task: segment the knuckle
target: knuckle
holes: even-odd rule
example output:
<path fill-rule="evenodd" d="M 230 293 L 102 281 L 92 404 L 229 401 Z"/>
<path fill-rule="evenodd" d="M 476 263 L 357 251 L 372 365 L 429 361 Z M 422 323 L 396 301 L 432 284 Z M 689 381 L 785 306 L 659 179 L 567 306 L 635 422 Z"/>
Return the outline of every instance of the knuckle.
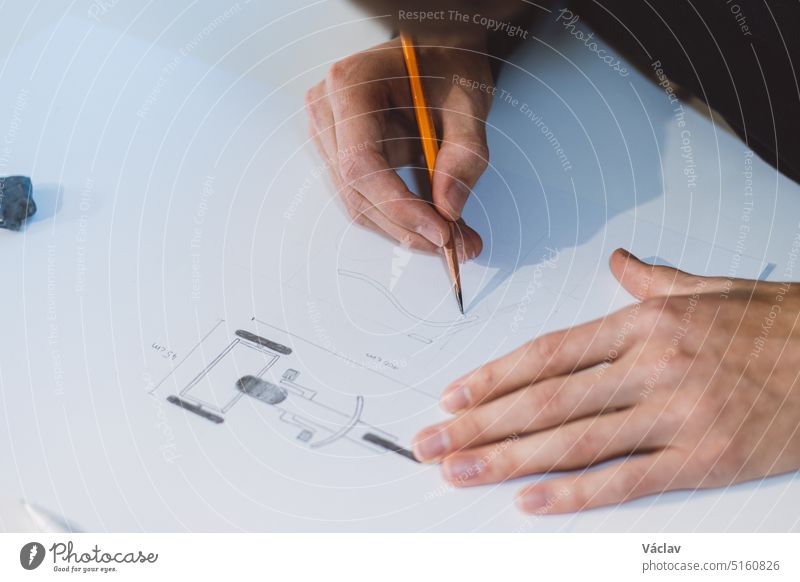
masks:
<path fill-rule="evenodd" d="M 702 476 L 700 481 L 701 487 L 716 487 L 729 484 L 732 471 L 736 472 L 730 455 L 727 454 L 728 448 L 728 440 L 717 436 L 709 436 L 693 451 L 693 469 Z"/>
<path fill-rule="evenodd" d="M 340 163 L 340 174 L 343 180 L 348 184 L 352 184 L 369 175 L 371 168 L 375 167 L 379 153 L 368 151 L 364 151 L 353 155 L 341 156 Z"/>
<path fill-rule="evenodd" d="M 519 447 L 514 447 L 513 444 L 505 448 L 496 447 L 485 454 L 482 461 L 488 465 L 490 474 L 493 479 L 498 481 L 525 475 L 524 474 L 528 472 L 525 469 L 528 455 Z"/>
<path fill-rule="evenodd" d="M 356 221 L 360 218 L 361 214 L 361 213 L 354 208 L 349 204 L 345 201 L 345 208 L 348 215 L 351 219 L 351 220 Z"/>
<path fill-rule="evenodd" d="M 542 421 L 544 417 L 549 414 L 549 401 L 548 388 L 544 385 L 539 386 L 531 385 L 523 389 L 521 403 L 521 405 L 532 413 L 527 425 L 526 430 Z"/>
<path fill-rule="evenodd" d="M 565 399 L 563 395 L 563 384 L 558 384 L 542 383 L 544 384 L 531 386 L 527 390 L 525 403 L 529 410 L 534 411 L 530 423 L 535 424 L 547 423 L 553 419 L 561 418 Z"/>
<path fill-rule="evenodd" d="M 712 419 L 720 417 L 727 403 L 727 398 L 718 396 L 711 390 L 704 389 L 701 395 L 692 399 L 692 409 L 686 415 L 707 429 L 708 419 Z"/>
<path fill-rule="evenodd" d="M 349 185 L 357 181 L 363 174 L 362 166 L 359 162 L 359 158 L 355 156 L 350 156 L 340 161 L 339 169 L 342 180 Z"/>
<path fill-rule="evenodd" d="M 592 462 L 602 450 L 604 444 L 597 433 L 590 428 L 573 438 L 569 446 L 569 453 L 584 462 Z"/>
<path fill-rule="evenodd" d="M 615 484 L 617 497 L 622 501 L 637 497 L 639 493 L 648 490 L 652 478 L 646 466 L 635 463 L 631 463 L 625 466 L 625 470 L 618 473 Z"/>
<path fill-rule="evenodd" d="M 362 227 L 375 228 L 369 216 L 371 206 L 365 198 L 359 193 L 353 189 L 346 186 L 341 186 L 338 191 L 338 197 L 351 221 L 355 224 Z"/>
<path fill-rule="evenodd" d="M 558 347 L 557 342 L 557 338 L 552 334 L 546 334 L 532 341 L 527 345 L 526 354 L 526 359 L 537 361 L 543 368 L 549 365 L 556 355 Z"/>
<path fill-rule="evenodd" d="M 347 202 L 342 199 L 344 208 L 347 214 L 350 218 L 354 220 L 355 219 L 357 214 L 358 214 Z"/>
<path fill-rule="evenodd" d="M 665 432 L 666 435 L 675 435 L 686 423 L 692 413 L 692 403 L 686 398 L 677 397 L 672 399 L 669 405 L 654 414 L 654 422 L 659 424 Z"/>
<path fill-rule="evenodd" d="M 660 320 L 661 312 L 661 307 L 660 298 L 644 300 L 641 305 L 638 316 L 638 321 L 639 325 L 635 328 L 640 335 L 648 335 L 657 326 Z"/>
<path fill-rule="evenodd" d="M 728 485 L 732 484 L 736 476 L 740 475 L 743 469 L 750 460 L 753 449 L 749 447 L 738 446 L 738 443 L 732 439 L 725 439 L 721 458 L 718 462 L 718 467 L 721 473 L 716 476 L 723 484 Z"/>
<path fill-rule="evenodd" d="M 488 147 L 485 142 L 471 142 L 465 146 L 471 159 L 470 160 L 474 167 L 482 171 L 488 167 L 490 153 Z"/>
<path fill-rule="evenodd" d="M 476 392 L 473 396 L 479 402 L 493 393 L 497 378 L 497 373 L 493 364 L 487 364 L 475 371 L 470 378 L 470 389 Z"/>
<path fill-rule="evenodd" d="M 471 175 L 483 173 L 488 166 L 489 160 L 489 151 L 488 147 L 484 141 L 480 141 L 472 137 L 464 138 L 457 136 L 454 141 L 448 143 L 448 149 L 445 155 L 448 159 L 449 165 L 454 166 L 456 172 L 458 169 Z"/>
<path fill-rule="evenodd" d="M 380 202 L 382 212 L 392 217 L 393 222 L 406 227 L 411 227 L 419 224 L 419 212 L 420 208 L 415 206 L 413 201 L 397 196 L 390 196 Z"/>
<path fill-rule="evenodd" d="M 694 353 L 684 343 L 678 343 L 673 349 L 669 365 L 671 376 L 676 382 L 680 382 L 686 375 L 688 370 L 692 367 L 695 359 Z"/>
<path fill-rule="evenodd" d="M 686 306 L 683 301 L 675 300 L 669 300 L 665 302 L 663 310 L 664 316 L 664 326 L 669 328 L 672 332 L 680 323 L 686 312 Z"/>
<path fill-rule="evenodd" d="M 571 507 L 578 510 L 588 507 L 590 505 L 594 492 L 590 492 L 579 480 L 570 486 L 561 497 L 564 497 L 566 502 Z"/>
<path fill-rule="evenodd" d="M 658 334 L 662 331 L 672 329 L 675 323 L 679 320 L 680 316 L 676 315 L 675 304 L 667 297 L 657 297 L 644 301 L 640 310 L 638 332 L 640 336 L 648 336 Z"/>
<path fill-rule="evenodd" d="M 357 212 L 363 210 L 365 205 L 362 196 L 357 192 L 351 188 L 343 188 L 341 194 L 342 199 L 350 211 Z"/>
<path fill-rule="evenodd" d="M 348 58 L 335 62 L 330 68 L 327 75 L 326 82 L 334 88 L 338 88 L 346 86 L 353 66 Z"/>
<path fill-rule="evenodd" d="M 452 446 L 459 449 L 472 446 L 480 439 L 483 432 L 483 425 L 479 419 L 477 414 L 473 412 L 468 412 L 451 421 L 447 426 L 447 433 L 450 439 Z"/>
<path fill-rule="evenodd" d="M 304 96 L 304 102 L 306 110 L 310 113 L 314 111 L 317 106 L 319 92 L 319 88 L 315 85 L 307 90 Z"/>

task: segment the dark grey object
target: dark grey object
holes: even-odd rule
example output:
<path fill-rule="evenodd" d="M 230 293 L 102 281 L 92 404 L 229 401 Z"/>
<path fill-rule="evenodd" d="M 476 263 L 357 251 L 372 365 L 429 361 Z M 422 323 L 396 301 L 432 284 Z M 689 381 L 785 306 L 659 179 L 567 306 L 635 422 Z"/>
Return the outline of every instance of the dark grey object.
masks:
<path fill-rule="evenodd" d="M 372 433 L 365 433 L 362 438 L 366 441 L 402 456 L 412 461 L 419 463 L 419 462 L 411 451 L 400 446 L 393 442 Z"/>
<path fill-rule="evenodd" d="M 200 416 L 217 424 L 220 424 L 224 422 L 224 418 L 206 410 L 200 406 L 181 399 L 173 395 L 167 396 L 167 401 L 186 410 L 190 411 Z"/>
<path fill-rule="evenodd" d="M 239 379 L 236 384 L 237 389 L 243 393 L 271 405 L 275 405 L 284 401 L 288 397 L 288 392 L 284 389 L 272 383 L 263 380 L 257 377 L 248 375 Z"/>
<path fill-rule="evenodd" d="M 5 178 L 0 178 L 0 228 L 18 231 L 25 220 L 32 216 L 36 211 L 36 206 L 32 194 L 32 183 L 30 178 L 21 176 L 13 176 Z"/>
<path fill-rule="evenodd" d="M 291 348 L 282 345 L 252 333 L 245 330 L 237 330 L 236 335 L 240 338 L 262 346 L 284 355 L 290 355 L 292 352 Z"/>

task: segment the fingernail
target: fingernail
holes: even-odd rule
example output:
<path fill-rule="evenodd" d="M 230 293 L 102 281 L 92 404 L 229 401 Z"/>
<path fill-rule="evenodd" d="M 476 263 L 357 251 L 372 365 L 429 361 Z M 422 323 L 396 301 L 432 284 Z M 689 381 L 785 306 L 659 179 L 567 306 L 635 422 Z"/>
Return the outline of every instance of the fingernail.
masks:
<path fill-rule="evenodd" d="M 626 249 L 620 247 L 616 250 L 624 254 L 626 258 L 631 259 L 633 259 L 637 261 L 641 261 L 638 258 Z"/>
<path fill-rule="evenodd" d="M 444 246 L 444 239 L 442 233 L 436 228 L 426 224 L 422 224 L 417 229 L 417 233 L 425 238 L 438 247 Z"/>
<path fill-rule="evenodd" d="M 468 481 L 474 478 L 480 474 L 486 465 L 485 461 L 469 456 L 449 458 L 443 463 L 442 470 L 444 478 L 453 484 L 457 484 Z"/>
<path fill-rule="evenodd" d="M 532 513 L 547 505 L 547 497 L 544 491 L 540 489 L 532 489 L 518 497 L 517 502 L 518 505 L 521 510 L 527 513 Z"/>
<path fill-rule="evenodd" d="M 459 386 L 443 394 L 441 402 L 442 407 L 447 411 L 453 413 L 458 412 L 468 407 L 470 404 L 471 395 L 468 387 L 464 386 Z"/>
<path fill-rule="evenodd" d="M 473 259 L 478 255 L 477 251 L 473 248 L 467 249 L 466 245 L 462 243 L 457 245 L 457 249 L 458 257 L 460 263 L 465 263 Z"/>
<path fill-rule="evenodd" d="M 469 195 L 469 189 L 462 183 L 458 181 L 454 181 L 449 187 L 446 193 L 446 198 L 450 207 L 450 211 L 457 217 L 459 218 Z"/>
<path fill-rule="evenodd" d="M 475 255 L 474 251 L 470 251 L 466 253 L 465 252 L 464 260 L 461 262 L 466 263 L 470 261 L 475 258 L 476 255 Z"/>
<path fill-rule="evenodd" d="M 422 431 L 416 441 L 414 447 L 414 451 L 417 457 L 423 460 L 434 460 L 444 455 L 447 451 L 449 447 L 449 438 L 446 431 L 443 427 L 432 427 Z"/>

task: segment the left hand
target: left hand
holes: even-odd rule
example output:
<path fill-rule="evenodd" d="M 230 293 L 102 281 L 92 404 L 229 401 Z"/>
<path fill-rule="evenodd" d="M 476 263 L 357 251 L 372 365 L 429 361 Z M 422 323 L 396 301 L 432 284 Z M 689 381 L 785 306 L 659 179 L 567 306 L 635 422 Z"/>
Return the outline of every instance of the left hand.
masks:
<path fill-rule="evenodd" d="M 442 407 L 457 415 L 442 424 L 424 429 L 415 437 L 414 452 L 421 461 L 441 462 L 443 477 L 457 487 L 498 482 L 527 475 L 578 469 L 582 471 L 528 485 L 519 492 L 518 506 L 528 513 L 563 513 L 612 504 L 668 490 L 720 487 L 800 469 L 800 285 L 693 276 L 672 268 L 647 265 L 620 248 L 611 256 L 611 272 L 640 302 L 601 319 L 534 339 L 507 355 L 474 370 L 451 384 L 442 394 Z M 618 461 L 597 469 L 581 470 L 611 458 Z"/>

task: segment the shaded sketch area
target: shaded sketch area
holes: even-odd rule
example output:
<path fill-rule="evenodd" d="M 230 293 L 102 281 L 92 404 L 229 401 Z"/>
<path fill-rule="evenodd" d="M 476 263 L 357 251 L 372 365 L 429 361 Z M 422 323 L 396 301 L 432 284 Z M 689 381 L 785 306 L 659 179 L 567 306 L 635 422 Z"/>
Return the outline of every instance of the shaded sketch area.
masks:
<path fill-rule="evenodd" d="M 235 338 L 200 371 L 179 393 L 181 399 L 199 406 L 204 410 L 224 414 L 229 411 L 242 395 L 228 386 L 231 376 L 235 377 L 239 370 L 251 370 L 254 375 L 261 377 L 278 359 L 281 354 L 288 355 L 292 350 L 243 330 L 237 330 Z"/>
<path fill-rule="evenodd" d="M 289 359 L 294 353 L 294 349 L 274 339 L 246 329 L 237 329 L 229 339 L 226 326 L 217 324 L 192 352 L 161 384 L 178 389 L 178 394 L 168 394 L 167 401 L 200 418 L 220 425 L 227 421 L 234 409 L 244 407 L 243 399 L 258 412 L 268 409 L 288 437 L 313 449 L 326 447 L 344 439 L 373 451 L 390 452 L 415 460 L 410 452 L 398 443 L 398 438 L 364 421 L 365 398 L 358 394 L 352 396 L 330 395 L 301 383 L 301 373 L 296 362 Z M 346 381 L 347 374 L 343 373 L 333 381 Z M 336 403 L 332 405 L 330 396 L 337 396 Z M 342 408 L 349 401 L 350 409 Z M 214 345 L 223 346 L 215 352 Z M 183 377 L 190 378 L 184 384 Z"/>

